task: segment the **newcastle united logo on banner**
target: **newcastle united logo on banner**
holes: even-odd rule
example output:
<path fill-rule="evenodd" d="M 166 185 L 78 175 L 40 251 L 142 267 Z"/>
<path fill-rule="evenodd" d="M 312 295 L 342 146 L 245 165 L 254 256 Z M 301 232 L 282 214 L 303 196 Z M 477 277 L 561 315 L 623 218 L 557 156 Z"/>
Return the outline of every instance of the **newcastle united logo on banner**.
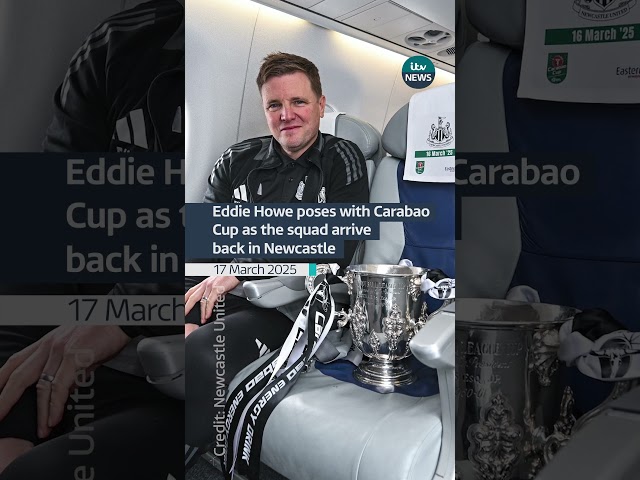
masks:
<path fill-rule="evenodd" d="M 453 136 L 450 121 L 443 125 L 445 117 L 438 116 L 438 125 L 434 124 L 436 123 L 431 124 L 431 129 L 428 136 L 427 141 L 428 144 L 433 147 L 443 147 L 449 145 L 453 140 Z"/>
<path fill-rule="evenodd" d="M 573 9 L 583 18 L 594 21 L 605 21 L 619 18 L 629 13 L 631 9 L 636 5 L 637 0 L 574 0 Z"/>

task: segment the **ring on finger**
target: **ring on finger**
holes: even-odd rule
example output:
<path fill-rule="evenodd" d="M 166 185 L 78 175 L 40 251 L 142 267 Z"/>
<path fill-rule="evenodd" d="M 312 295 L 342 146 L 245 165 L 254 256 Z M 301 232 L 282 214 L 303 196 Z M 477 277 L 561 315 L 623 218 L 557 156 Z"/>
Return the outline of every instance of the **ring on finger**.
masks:
<path fill-rule="evenodd" d="M 45 374 L 47 373 L 42 373 L 40 377 L 40 379 L 46 381 L 44 382 L 52 383 L 55 377 L 53 375 Z"/>

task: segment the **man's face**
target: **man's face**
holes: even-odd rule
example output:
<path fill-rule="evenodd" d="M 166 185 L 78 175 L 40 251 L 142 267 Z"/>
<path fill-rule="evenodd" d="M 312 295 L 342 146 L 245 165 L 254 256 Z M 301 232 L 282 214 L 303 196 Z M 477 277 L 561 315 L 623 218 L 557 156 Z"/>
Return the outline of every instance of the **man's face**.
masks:
<path fill-rule="evenodd" d="M 261 95 L 268 125 L 271 133 L 287 154 L 294 159 L 298 158 L 315 142 L 319 130 L 320 118 L 324 116 L 325 96 L 318 98 L 311 88 L 311 84 L 306 74 L 299 72 L 271 78 L 261 87 Z"/>

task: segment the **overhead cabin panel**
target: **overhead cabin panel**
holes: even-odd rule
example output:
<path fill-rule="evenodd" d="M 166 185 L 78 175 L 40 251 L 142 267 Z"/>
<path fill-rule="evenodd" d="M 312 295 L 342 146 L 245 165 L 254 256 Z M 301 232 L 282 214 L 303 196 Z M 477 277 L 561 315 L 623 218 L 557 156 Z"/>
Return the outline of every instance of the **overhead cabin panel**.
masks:
<path fill-rule="evenodd" d="M 423 18 L 413 14 L 409 14 L 397 19 L 375 27 L 371 29 L 371 33 L 386 39 L 393 39 L 408 32 L 412 32 L 418 29 L 427 29 L 430 25 L 434 25 L 433 22 L 429 22 Z"/>
<path fill-rule="evenodd" d="M 320 14 L 334 19 L 354 11 L 363 6 L 376 3 L 375 0 L 325 0 L 314 5 L 310 9 Z M 292 3 L 298 4 L 299 0 L 294 0 Z"/>
<path fill-rule="evenodd" d="M 368 31 L 397 19 L 407 16 L 409 12 L 392 4 L 387 2 L 345 19 L 344 22 L 350 25 L 363 30 Z"/>
<path fill-rule="evenodd" d="M 322 3 L 323 0 L 297 0 L 290 2 L 305 8 L 309 8 L 317 4 Z"/>
<path fill-rule="evenodd" d="M 343 33 L 408 56 L 420 54 L 430 57 L 437 67 L 453 72 L 455 65 L 455 33 L 452 29 L 454 24 L 454 0 L 283 0 L 255 0 L 261 3 L 278 8 L 324 27 Z"/>

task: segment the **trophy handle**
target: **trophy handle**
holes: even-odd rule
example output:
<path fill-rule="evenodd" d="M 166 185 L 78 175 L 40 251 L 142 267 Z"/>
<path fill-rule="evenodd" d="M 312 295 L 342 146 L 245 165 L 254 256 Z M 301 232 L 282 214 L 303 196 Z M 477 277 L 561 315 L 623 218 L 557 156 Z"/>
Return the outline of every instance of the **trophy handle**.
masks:
<path fill-rule="evenodd" d="M 336 317 L 338 327 L 342 328 L 346 326 L 350 319 L 350 314 L 344 311 L 344 309 L 340 311 L 335 313 L 335 319 Z"/>
<path fill-rule="evenodd" d="M 573 393 L 570 387 L 565 387 L 561 401 L 560 415 L 554 426 L 554 432 L 546 439 L 543 451 L 545 463 L 549 463 L 553 458 L 559 449 L 563 447 L 569 440 L 576 421 L 573 411 L 574 400 Z"/>
<path fill-rule="evenodd" d="M 344 276 L 338 276 L 339 279 L 347 285 L 348 293 L 349 296 L 351 296 L 353 291 L 353 285 L 355 276 L 353 272 L 354 271 L 348 270 Z"/>
<path fill-rule="evenodd" d="M 417 334 L 422 327 L 426 324 L 430 316 L 428 313 L 427 305 L 426 302 L 423 302 L 421 308 L 420 316 L 419 316 L 417 321 L 413 327 L 414 329 L 414 333 Z M 440 309 L 439 309 L 433 313 L 437 313 Z"/>
<path fill-rule="evenodd" d="M 409 289 L 409 294 L 410 294 L 413 301 L 417 301 L 419 299 L 421 292 L 422 280 L 418 277 L 414 277 L 411 282 Z"/>

